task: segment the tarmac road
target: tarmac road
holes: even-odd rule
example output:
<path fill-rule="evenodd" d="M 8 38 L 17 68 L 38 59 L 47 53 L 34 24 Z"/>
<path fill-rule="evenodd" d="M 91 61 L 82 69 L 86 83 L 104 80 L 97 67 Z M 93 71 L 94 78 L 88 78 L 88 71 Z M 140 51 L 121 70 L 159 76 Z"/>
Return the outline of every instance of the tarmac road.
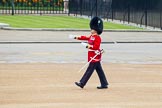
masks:
<path fill-rule="evenodd" d="M 14 43 L 23 42 L 77 42 L 77 41 L 69 39 L 68 36 L 69 34 L 78 35 L 89 35 L 90 33 L 91 32 L 87 32 L 79 31 L 80 32 L 74 31 L 24 31 L 0 30 L 0 43 L 7 42 L 16 42 Z M 145 42 L 154 42 L 152 43 L 161 42 L 162 44 L 162 32 L 103 32 L 102 36 L 101 34 L 102 40 L 102 42 L 115 42 L 113 41 L 122 42 L 138 42 L 136 43 Z"/>
<path fill-rule="evenodd" d="M 79 43 L 67 44 L 56 44 L 53 43 L 49 44 L 1 44 L 0 47 L 0 63 L 85 63 L 87 59 L 87 49 Z M 162 52 L 161 47 L 162 49 L 162 43 L 124 43 L 126 44 L 120 43 L 116 43 L 118 44 L 102 44 L 102 48 L 106 51 L 104 52 L 102 61 L 106 63 L 129 63 L 150 64 L 158 64 L 162 63 Z"/>
<path fill-rule="evenodd" d="M 20 31 L 0 30 L 0 63 L 35 63 L 40 62 L 47 63 L 81 63 L 86 62 L 87 58 L 87 50 L 79 43 L 75 43 L 77 42 L 81 42 L 73 39 L 69 39 L 68 36 L 69 34 L 86 35 L 90 34 L 88 33 L 90 32 L 62 31 Z M 101 35 L 102 39 L 102 42 L 109 43 L 107 44 L 102 44 L 102 48 L 107 52 L 103 55 L 103 62 L 110 63 L 147 63 L 145 64 L 151 63 L 155 64 L 160 63 L 162 63 L 162 33 L 160 32 L 105 32 Z M 119 42 L 116 44 L 111 44 L 115 42 Z"/>

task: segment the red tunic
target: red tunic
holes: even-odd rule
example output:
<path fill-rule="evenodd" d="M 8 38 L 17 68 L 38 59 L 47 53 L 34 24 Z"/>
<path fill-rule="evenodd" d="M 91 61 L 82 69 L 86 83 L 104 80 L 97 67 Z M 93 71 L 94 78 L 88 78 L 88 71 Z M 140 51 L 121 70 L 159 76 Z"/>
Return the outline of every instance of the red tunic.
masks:
<path fill-rule="evenodd" d="M 95 51 L 98 50 L 100 51 L 100 46 L 101 40 L 100 36 L 96 35 L 92 36 L 92 35 L 88 37 L 86 36 L 82 36 L 77 39 L 80 40 L 87 40 L 89 45 L 91 45 L 93 46 L 89 48 L 88 51 L 88 62 L 96 55 Z M 101 60 L 101 54 L 100 54 L 94 58 L 91 62 L 97 62 Z"/>

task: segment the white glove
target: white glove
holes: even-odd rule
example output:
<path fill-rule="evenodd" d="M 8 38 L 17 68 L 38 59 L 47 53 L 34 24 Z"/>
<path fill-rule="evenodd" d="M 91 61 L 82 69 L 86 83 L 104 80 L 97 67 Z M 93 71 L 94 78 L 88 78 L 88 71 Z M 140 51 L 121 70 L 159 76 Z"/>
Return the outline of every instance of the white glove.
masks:
<path fill-rule="evenodd" d="M 88 44 L 84 42 L 81 42 L 82 45 L 86 47 L 87 45 L 88 47 Z"/>
<path fill-rule="evenodd" d="M 77 36 L 75 35 L 74 35 L 70 34 L 69 37 L 71 39 L 73 39 Z"/>

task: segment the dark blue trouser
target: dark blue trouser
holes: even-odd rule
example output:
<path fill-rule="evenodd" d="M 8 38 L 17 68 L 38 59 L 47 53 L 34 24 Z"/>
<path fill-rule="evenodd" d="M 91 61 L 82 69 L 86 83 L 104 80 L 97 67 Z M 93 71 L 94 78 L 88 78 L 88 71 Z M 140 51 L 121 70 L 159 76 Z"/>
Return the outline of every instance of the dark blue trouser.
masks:
<path fill-rule="evenodd" d="M 108 84 L 107 80 L 101 65 L 100 62 L 101 61 L 97 62 L 91 62 L 88 67 L 85 73 L 80 81 L 81 85 L 82 83 L 84 87 L 91 76 L 95 69 L 97 73 L 100 80 L 101 86 L 107 86 Z"/>

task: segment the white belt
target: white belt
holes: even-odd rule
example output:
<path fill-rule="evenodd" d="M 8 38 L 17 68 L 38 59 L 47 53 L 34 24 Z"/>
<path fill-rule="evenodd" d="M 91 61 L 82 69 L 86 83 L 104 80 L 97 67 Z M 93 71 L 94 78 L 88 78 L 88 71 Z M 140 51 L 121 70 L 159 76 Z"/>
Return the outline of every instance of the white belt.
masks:
<path fill-rule="evenodd" d="M 92 59 L 95 61 L 100 61 L 102 59 Z M 91 57 L 90 57 L 91 59 L 93 58 Z"/>

